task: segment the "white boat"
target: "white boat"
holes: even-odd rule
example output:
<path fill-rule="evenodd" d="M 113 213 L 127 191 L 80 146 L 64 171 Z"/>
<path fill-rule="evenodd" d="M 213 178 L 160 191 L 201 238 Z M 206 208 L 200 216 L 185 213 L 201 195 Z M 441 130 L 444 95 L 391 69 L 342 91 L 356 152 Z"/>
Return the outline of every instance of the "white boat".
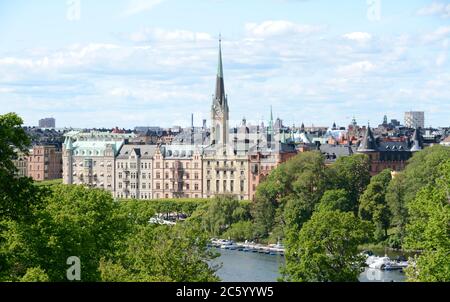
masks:
<path fill-rule="evenodd" d="M 369 268 L 378 269 L 384 269 L 386 266 L 387 265 L 391 264 L 391 259 L 388 257 L 376 257 L 379 259 L 374 259 L 372 263 L 370 265 L 369 263 Z"/>

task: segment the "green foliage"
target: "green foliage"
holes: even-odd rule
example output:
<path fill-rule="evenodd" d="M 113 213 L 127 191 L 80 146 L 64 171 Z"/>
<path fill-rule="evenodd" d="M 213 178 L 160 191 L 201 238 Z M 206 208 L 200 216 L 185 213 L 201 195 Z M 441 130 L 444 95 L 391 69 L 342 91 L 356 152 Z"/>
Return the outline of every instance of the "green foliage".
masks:
<path fill-rule="evenodd" d="M 423 253 L 419 256 L 416 256 L 414 260 L 415 264 L 409 266 L 406 270 L 407 277 L 409 282 L 450 282 L 450 252 L 440 249 L 433 251 L 427 251 Z"/>
<path fill-rule="evenodd" d="M 349 205 L 356 214 L 358 211 L 359 200 L 369 183 L 371 178 L 370 173 L 370 161 L 368 155 L 358 154 L 347 157 L 341 157 L 333 164 L 328 172 L 332 188 L 345 190 L 347 192 L 349 199 Z"/>
<path fill-rule="evenodd" d="M 21 152 L 26 153 L 31 142 L 23 128 L 21 127 L 23 123 L 22 119 L 14 113 L 9 113 L 4 115 L 0 115 L 0 164 L 0 175 L 1 179 L 0 183 L 6 180 L 2 177 L 6 177 L 13 175 L 17 171 L 12 161 L 17 155 L 17 150 Z"/>
<path fill-rule="evenodd" d="M 17 151 L 27 154 L 30 141 L 22 127 L 22 119 L 13 113 L 0 115 L 0 219 L 9 218 L 15 220 L 29 221 L 32 217 L 32 213 L 35 208 L 39 207 L 42 195 L 42 191 L 33 186 L 32 180 L 28 178 L 18 178 L 15 176 L 16 170 L 13 160 L 17 157 Z"/>
<path fill-rule="evenodd" d="M 440 177 L 441 173 L 438 167 L 444 162 L 450 159 L 450 148 L 438 145 L 435 145 L 414 154 L 404 172 L 405 179 L 404 183 L 405 191 L 405 195 L 404 199 L 406 203 L 415 199 L 416 195 L 420 190 L 428 185 L 435 185 L 437 181 Z"/>
<path fill-rule="evenodd" d="M 408 217 L 408 212 L 405 201 L 404 201 L 406 189 L 404 184 L 405 180 L 405 175 L 402 173 L 393 178 L 389 184 L 386 193 L 386 201 L 391 215 L 391 219 L 390 224 L 396 227 L 396 231 L 393 236 L 389 239 L 391 247 L 395 247 L 399 248 L 403 243 L 404 238 L 406 230 L 406 226 Z"/>
<path fill-rule="evenodd" d="M 22 282 L 48 282 L 50 281 L 48 276 L 45 272 L 45 271 L 38 267 L 39 268 L 32 268 L 28 269 L 26 273 L 20 280 Z"/>
<path fill-rule="evenodd" d="M 135 231 L 127 238 L 125 246 L 113 259 L 108 260 L 102 259 L 100 266 L 101 277 L 102 281 L 117 282 L 117 281 L 140 282 L 206 282 L 219 281 L 214 274 L 215 270 L 209 266 L 207 262 L 217 256 L 207 249 L 208 236 L 196 226 L 188 223 L 178 225 L 174 227 L 162 226 L 138 226 Z"/>
<path fill-rule="evenodd" d="M 277 208 L 277 204 L 267 198 L 263 197 L 258 197 L 252 208 L 252 216 L 254 220 L 255 233 L 258 237 L 263 238 L 267 237 L 269 233 L 273 228 L 275 224 L 275 220 Z"/>
<path fill-rule="evenodd" d="M 250 221 L 240 221 L 231 225 L 231 226 L 223 235 L 223 237 L 228 239 L 229 238 L 236 241 L 242 242 L 246 240 L 250 241 L 254 239 L 254 227 L 252 222 Z"/>
<path fill-rule="evenodd" d="M 386 201 L 386 190 L 392 178 L 391 171 L 387 169 L 372 178 L 370 183 L 365 191 L 360 198 L 359 215 L 363 220 L 370 221 L 376 226 L 376 239 L 381 240 L 387 239 L 387 231 L 390 225 L 390 215 L 389 208 Z"/>
<path fill-rule="evenodd" d="M 219 196 L 212 199 L 207 203 L 198 208 L 189 219 L 189 221 L 197 221 L 209 235 L 216 237 L 221 235 L 233 224 L 237 222 L 250 219 L 250 206 L 248 202 L 240 202 L 235 198 L 231 196 Z"/>
<path fill-rule="evenodd" d="M 419 192 L 414 200 L 408 203 L 408 208 L 410 217 L 406 229 L 405 248 L 422 250 L 424 252 L 416 258 L 416 265 L 409 268 L 407 272 L 409 280 L 414 281 L 450 281 L 450 192 L 449 188 L 450 180 L 450 159 L 440 165 L 437 170 L 438 176 L 433 187 L 431 184 L 424 188 Z"/>
<path fill-rule="evenodd" d="M 182 224 L 175 227 L 159 227 L 149 224 L 148 220 L 155 214 L 154 209 L 149 203 L 132 201 L 126 202 L 115 202 L 107 191 L 90 189 L 80 186 L 52 186 L 50 192 L 43 202 L 44 206 L 33 213 L 34 220 L 31 224 L 9 219 L 0 220 L 0 263 L 1 267 L 0 280 L 11 281 L 47 281 L 66 281 L 67 257 L 76 256 L 81 259 L 81 281 L 207 281 L 216 280 L 213 268 L 209 268 L 207 261 L 215 256 L 207 250 L 207 236 L 199 231 L 200 227 L 193 224 Z"/>
<path fill-rule="evenodd" d="M 61 179 L 56 179 L 52 180 L 36 182 L 34 184 L 39 187 L 49 187 L 59 185 L 63 183 L 63 180 Z"/>
<path fill-rule="evenodd" d="M 365 260 L 358 252 L 358 246 L 367 241 L 372 231 L 370 224 L 362 221 L 349 212 L 333 211 L 324 210 L 315 212 L 309 221 L 305 223 L 299 233 L 290 232 L 288 236 L 288 241 L 286 257 L 286 266 L 283 272 L 285 281 L 302 282 L 340 282 L 357 281 Z"/>
<path fill-rule="evenodd" d="M 79 186 L 55 186 L 45 200 L 45 207 L 35 213 L 36 223 L 30 225 L 11 222 L 8 229 L 0 237 L 5 241 L 3 253 L 9 258 L 9 265 L 10 277 L 14 279 L 25 273 L 28 267 L 40 267 L 45 270 L 51 281 L 66 281 L 67 258 L 74 256 L 80 257 L 82 264 L 82 275 L 84 281 L 95 281 L 99 279 L 98 269 L 98 263 L 101 257 L 107 257 L 114 250 L 115 244 L 125 233 L 125 218 L 115 215 L 119 205 L 114 203 L 110 194 L 102 190 L 89 190 Z"/>
<path fill-rule="evenodd" d="M 424 188 L 428 186 L 437 186 L 443 174 L 441 166 L 445 162 L 450 159 L 450 148 L 436 145 L 415 153 L 405 170 L 393 179 L 387 189 L 386 198 L 392 216 L 390 224 L 396 226 L 396 231 L 392 236 L 403 246 L 406 234 L 406 225 L 409 219 L 408 204 L 414 200 L 419 192 Z"/>
<path fill-rule="evenodd" d="M 275 222 L 277 222 L 277 233 L 283 235 L 284 231 L 280 230 L 280 224 L 294 226 L 300 228 L 303 223 L 307 221 L 312 214 L 316 205 L 320 200 L 327 186 L 327 180 L 323 156 L 318 152 L 305 152 L 300 154 L 281 165 L 271 173 L 265 181 L 258 187 L 256 195 L 256 201 L 252 212 L 255 222 L 255 226 L 256 232 L 259 237 L 266 237 L 275 228 Z"/>
<path fill-rule="evenodd" d="M 149 207 L 153 208 L 155 213 L 182 213 L 190 215 L 197 210 L 197 208 L 208 203 L 211 200 L 209 199 L 182 198 L 178 199 L 158 199 L 145 201 L 141 200 L 135 200 L 133 202 L 143 203 L 147 203 Z M 134 200 L 125 200 L 121 200 L 121 202 L 131 202 Z"/>
<path fill-rule="evenodd" d="M 354 207 L 353 203 L 350 199 L 348 192 L 342 189 L 337 190 L 327 190 L 322 197 L 320 202 L 317 207 L 317 210 L 328 210 L 332 211 L 337 210 L 344 212 L 349 212 L 354 211 Z"/>

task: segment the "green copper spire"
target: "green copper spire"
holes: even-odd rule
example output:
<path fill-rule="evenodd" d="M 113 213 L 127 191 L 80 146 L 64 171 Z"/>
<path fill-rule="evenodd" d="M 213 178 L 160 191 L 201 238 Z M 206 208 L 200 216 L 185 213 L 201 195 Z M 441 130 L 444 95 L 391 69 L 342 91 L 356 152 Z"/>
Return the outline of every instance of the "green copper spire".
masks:
<path fill-rule="evenodd" d="M 221 40 L 221 36 L 219 39 L 219 55 L 218 66 L 216 83 L 216 87 L 215 98 L 221 106 L 226 105 L 227 101 L 226 102 L 226 97 L 224 85 L 223 66 L 222 59 Z"/>
<path fill-rule="evenodd" d="M 220 78 L 224 78 L 223 73 L 223 66 L 222 59 L 221 42 L 221 35 L 219 35 L 219 54 L 218 67 L 217 76 Z"/>

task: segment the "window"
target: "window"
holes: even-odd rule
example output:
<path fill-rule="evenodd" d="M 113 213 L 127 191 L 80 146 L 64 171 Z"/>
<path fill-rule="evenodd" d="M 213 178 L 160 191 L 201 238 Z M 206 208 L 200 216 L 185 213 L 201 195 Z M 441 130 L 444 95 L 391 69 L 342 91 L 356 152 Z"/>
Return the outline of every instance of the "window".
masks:
<path fill-rule="evenodd" d="M 233 192 L 234 190 L 234 180 L 231 180 L 230 183 L 230 191 Z"/>
<path fill-rule="evenodd" d="M 146 183 L 142 183 L 142 189 L 144 189 L 145 191 L 146 187 Z"/>
<path fill-rule="evenodd" d="M 123 177 L 122 172 L 119 172 L 118 174 L 118 178 L 121 179 L 122 179 L 122 175 Z"/>
<path fill-rule="evenodd" d="M 156 183 L 156 189 L 159 190 L 160 190 L 160 183 L 158 183 L 160 182 Z M 159 197 L 159 194 L 158 195 Z"/>
<path fill-rule="evenodd" d="M 244 186 L 245 188 L 245 184 L 243 180 L 241 180 L 240 185 L 240 191 L 243 192 L 245 191 Z"/>
<path fill-rule="evenodd" d="M 220 187 L 219 189 L 220 185 L 220 181 L 218 180 L 216 180 L 216 192 L 219 192 L 220 191 Z"/>
<path fill-rule="evenodd" d="M 197 182 L 194 186 L 195 191 L 198 191 L 199 189 L 199 185 Z"/>
<path fill-rule="evenodd" d="M 227 190 L 227 182 L 225 179 L 223 182 L 223 192 L 226 192 Z"/>
<path fill-rule="evenodd" d="M 211 185 L 211 181 L 209 180 L 207 180 L 207 191 L 209 192 L 211 190 L 211 186 L 209 185 Z"/>

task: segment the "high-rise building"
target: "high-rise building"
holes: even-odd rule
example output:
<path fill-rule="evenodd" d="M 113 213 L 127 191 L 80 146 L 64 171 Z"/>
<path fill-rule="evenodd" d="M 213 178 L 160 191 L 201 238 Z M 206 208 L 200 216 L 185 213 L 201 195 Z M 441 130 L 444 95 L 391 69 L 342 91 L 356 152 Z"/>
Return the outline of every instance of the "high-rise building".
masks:
<path fill-rule="evenodd" d="M 425 113 L 423 112 L 416 112 L 412 111 L 410 112 L 406 112 L 405 115 L 405 127 L 415 129 L 421 128 L 425 128 Z"/>
<path fill-rule="evenodd" d="M 39 121 L 39 128 L 55 128 L 56 124 L 56 122 L 54 118 L 45 118 L 40 120 Z"/>

